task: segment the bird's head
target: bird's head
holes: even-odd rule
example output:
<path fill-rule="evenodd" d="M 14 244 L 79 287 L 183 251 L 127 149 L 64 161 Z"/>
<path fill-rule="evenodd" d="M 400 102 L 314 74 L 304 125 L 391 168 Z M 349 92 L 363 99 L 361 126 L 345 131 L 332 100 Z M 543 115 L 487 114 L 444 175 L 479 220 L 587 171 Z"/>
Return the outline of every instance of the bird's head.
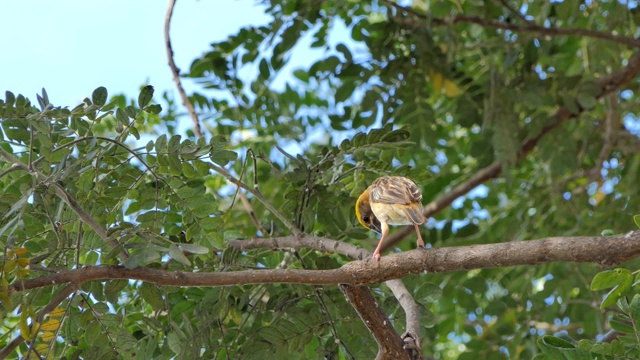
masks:
<path fill-rule="evenodd" d="M 363 226 L 368 229 L 381 233 L 381 226 L 380 222 L 372 211 L 370 203 L 370 188 L 367 188 L 359 197 L 356 202 L 355 209 L 356 215 L 359 222 Z"/>

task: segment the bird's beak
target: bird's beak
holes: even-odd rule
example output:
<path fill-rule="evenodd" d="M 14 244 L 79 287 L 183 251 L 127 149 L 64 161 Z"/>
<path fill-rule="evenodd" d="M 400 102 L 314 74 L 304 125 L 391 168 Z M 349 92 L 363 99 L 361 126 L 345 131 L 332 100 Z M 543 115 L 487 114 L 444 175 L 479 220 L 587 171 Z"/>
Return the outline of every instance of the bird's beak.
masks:
<path fill-rule="evenodd" d="M 371 230 L 373 230 L 378 233 L 382 233 L 381 229 L 381 225 L 379 220 L 376 218 L 374 218 L 370 226 L 371 226 Z"/>

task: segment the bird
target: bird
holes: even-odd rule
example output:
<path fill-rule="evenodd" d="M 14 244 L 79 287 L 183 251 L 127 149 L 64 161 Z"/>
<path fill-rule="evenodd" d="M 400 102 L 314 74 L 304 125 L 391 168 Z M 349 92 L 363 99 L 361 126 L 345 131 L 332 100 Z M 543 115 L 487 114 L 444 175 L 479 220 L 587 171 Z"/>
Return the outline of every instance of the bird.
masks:
<path fill-rule="evenodd" d="M 414 225 L 417 235 L 417 246 L 424 248 L 425 244 L 421 236 L 419 226 L 425 223 L 427 219 L 423 214 L 422 197 L 421 191 L 413 181 L 405 177 L 399 176 L 384 176 L 376 179 L 358 198 L 355 207 L 356 216 L 360 224 L 366 228 L 370 229 L 382 234 L 381 238 L 372 256 L 374 260 L 380 261 L 380 250 L 389 230 L 389 225 Z"/>

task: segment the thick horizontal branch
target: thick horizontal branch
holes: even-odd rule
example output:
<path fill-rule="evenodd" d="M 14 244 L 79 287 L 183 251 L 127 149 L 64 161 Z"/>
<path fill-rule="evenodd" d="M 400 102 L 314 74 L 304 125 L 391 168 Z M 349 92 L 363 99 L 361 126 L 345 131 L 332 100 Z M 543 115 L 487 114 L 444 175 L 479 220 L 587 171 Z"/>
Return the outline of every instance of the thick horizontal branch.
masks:
<path fill-rule="evenodd" d="M 383 257 L 381 261 L 368 260 L 354 261 L 334 270 L 251 270 L 231 272 L 197 273 L 173 272 L 147 268 L 130 269 L 120 266 L 90 266 L 79 269 L 64 271 L 12 284 L 11 293 L 58 284 L 67 283 L 81 284 L 88 281 L 119 279 L 139 280 L 167 286 L 227 286 L 266 283 L 283 283 L 317 285 L 347 284 L 356 285 L 367 285 L 400 278 L 410 274 L 448 272 L 453 271 L 523 265 L 536 265 L 542 263 L 558 261 L 583 262 L 593 262 L 607 267 L 640 256 L 640 229 L 625 235 L 609 237 L 561 237 L 527 241 L 431 249 L 427 250 L 419 249 Z"/>

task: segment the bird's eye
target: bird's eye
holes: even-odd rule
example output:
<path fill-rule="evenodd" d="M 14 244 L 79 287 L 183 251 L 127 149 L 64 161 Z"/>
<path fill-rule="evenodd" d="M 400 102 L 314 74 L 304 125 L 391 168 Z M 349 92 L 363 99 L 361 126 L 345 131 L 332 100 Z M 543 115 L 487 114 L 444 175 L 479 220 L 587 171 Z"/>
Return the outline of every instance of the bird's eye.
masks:
<path fill-rule="evenodd" d="M 370 217 L 366 215 L 365 214 L 362 218 L 362 220 L 366 223 L 368 223 L 370 221 Z"/>

